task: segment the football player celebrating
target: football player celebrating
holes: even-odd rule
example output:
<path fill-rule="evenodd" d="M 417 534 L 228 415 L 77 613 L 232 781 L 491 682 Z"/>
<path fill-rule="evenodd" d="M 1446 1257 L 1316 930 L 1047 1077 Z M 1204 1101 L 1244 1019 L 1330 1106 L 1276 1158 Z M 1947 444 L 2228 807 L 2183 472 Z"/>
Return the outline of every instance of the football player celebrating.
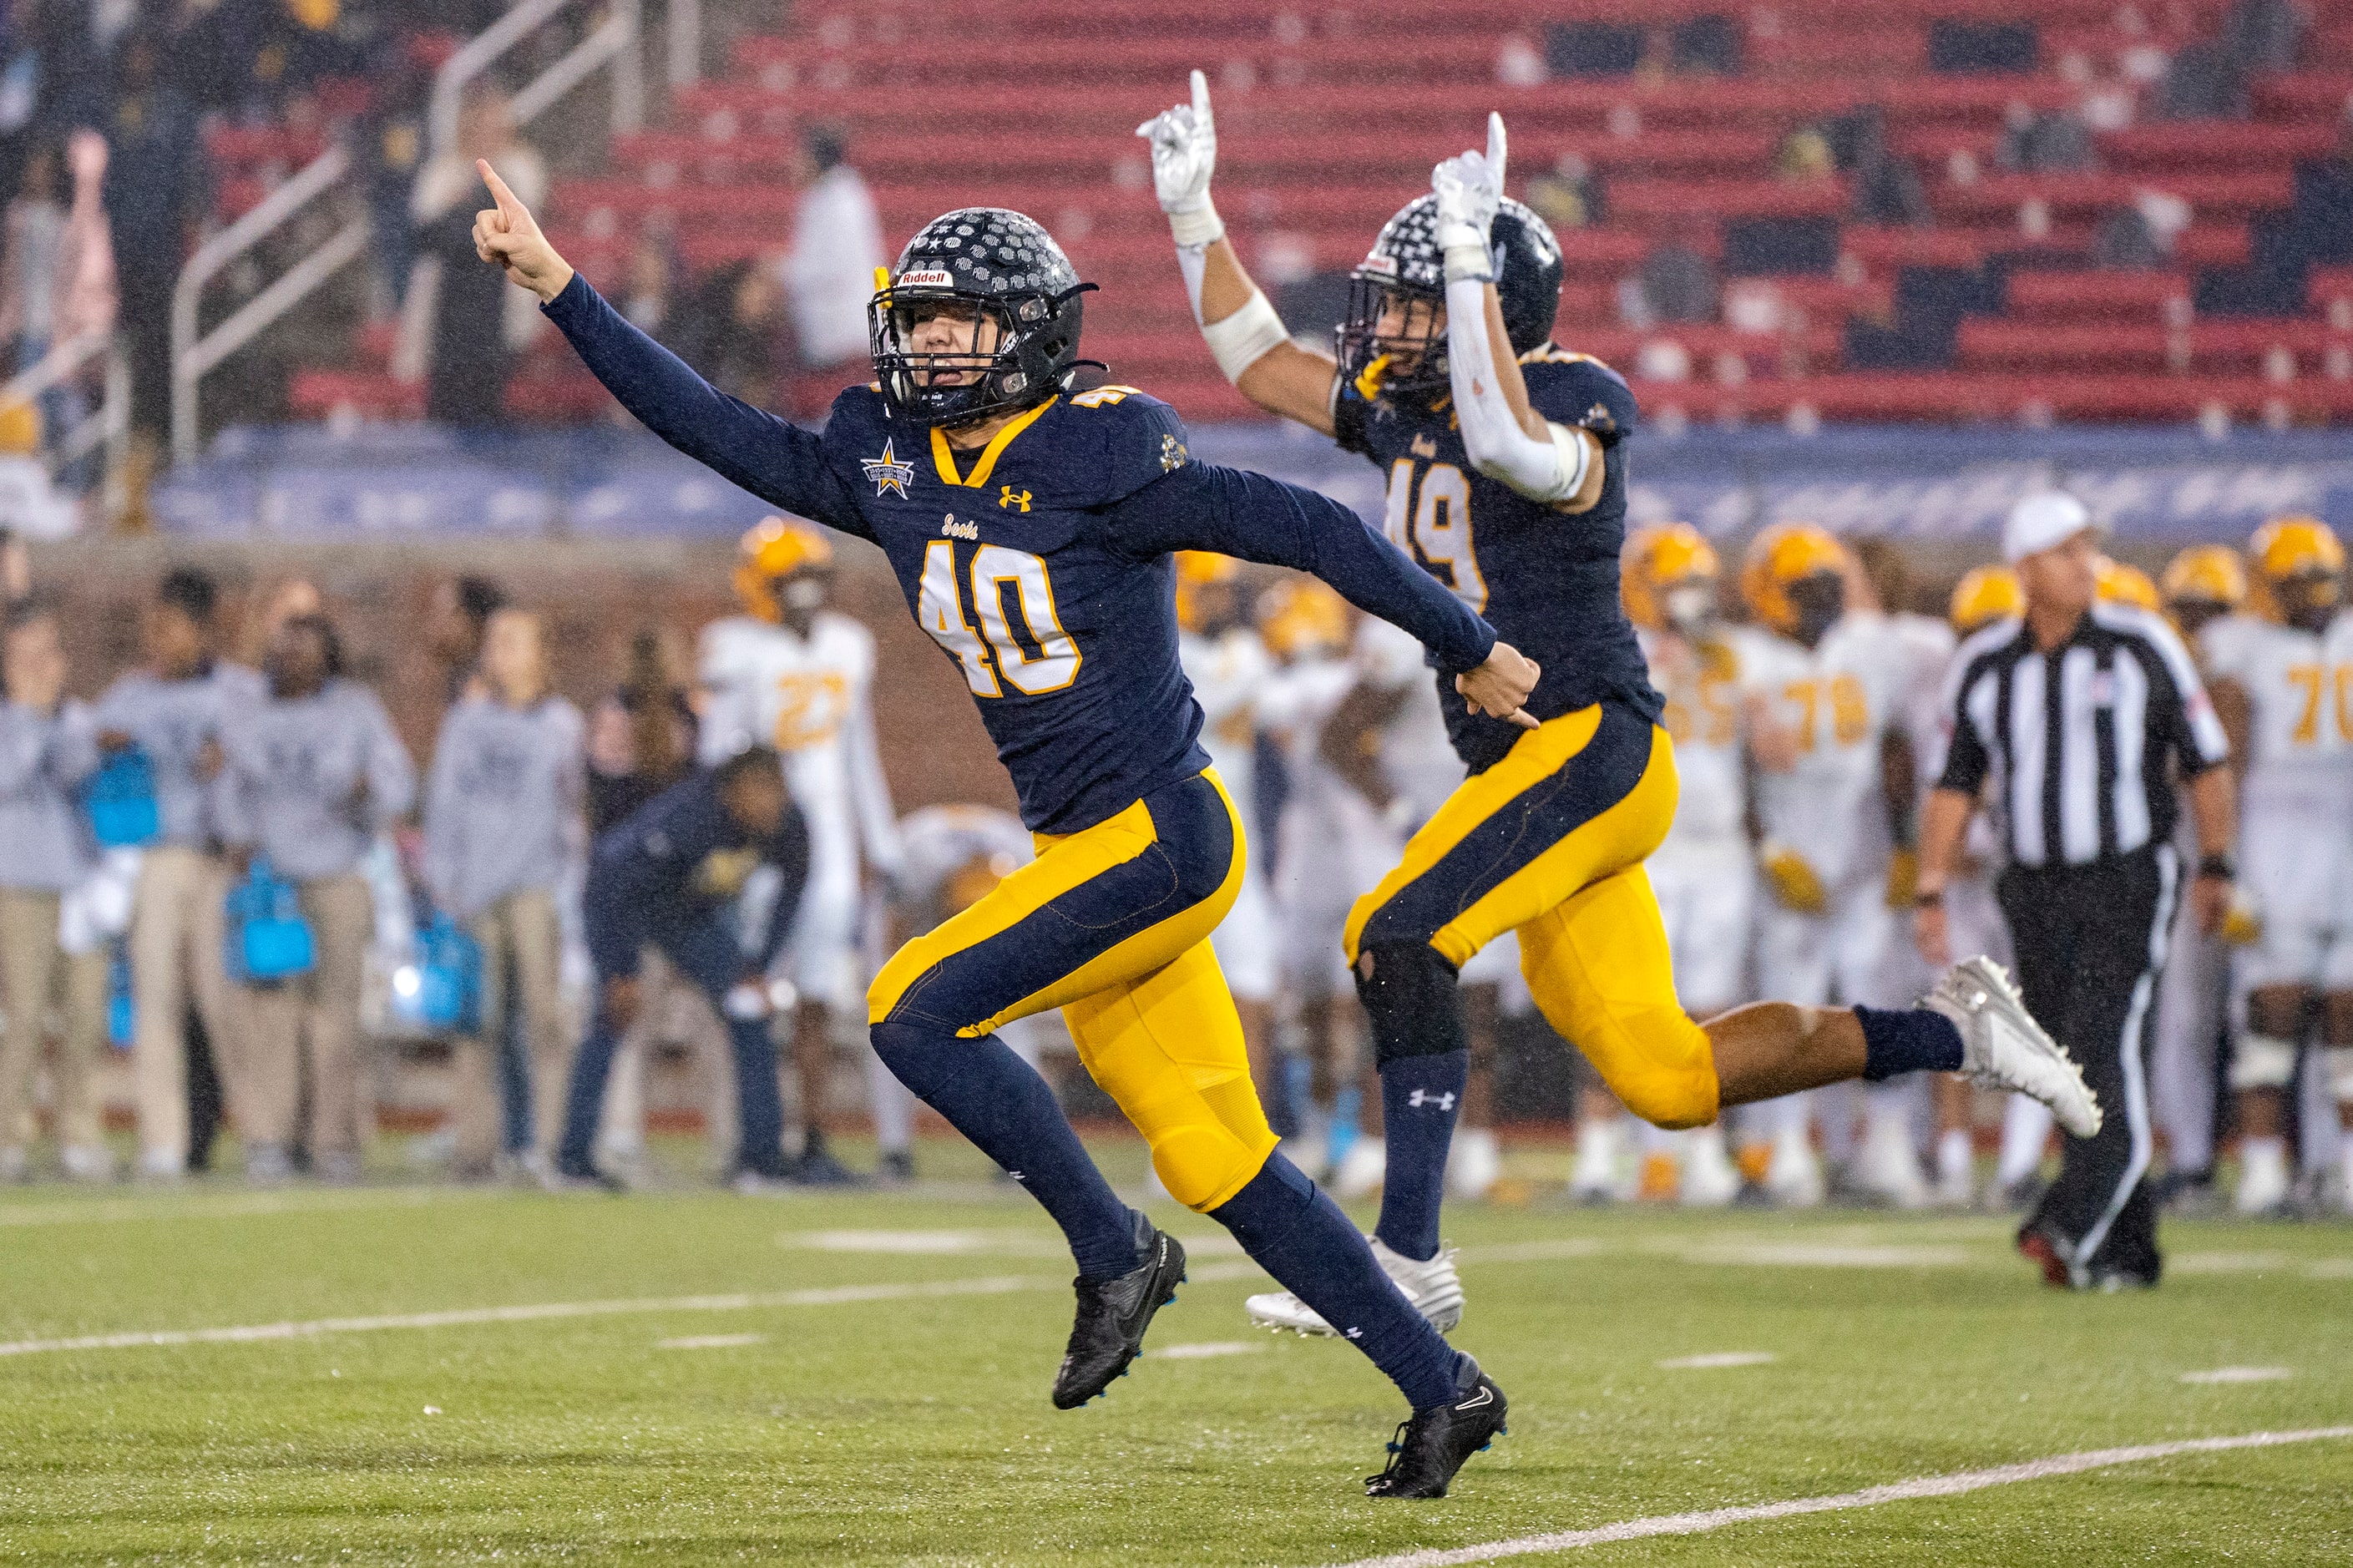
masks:
<path fill-rule="evenodd" d="M 774 746 L 783 759 L 786 779 L 807 825 L 810 868 L 785 957 L 797 997 L 792 1036 L 804 1124 L 803 1151 L 793 1168 L 796 1181 L 837 1185 L 853 1179 L 827 1149 L 820 1114 L 829 1074 L 832 1017 L 856 1005 L 864 977 L 859 973 L 858 948 L 865 868 L 889 878 L 898 863 L 896 820 L 881 770 L 871 716 L 874 639 L 857 621 L 827 609 L 833 567 L 833 548 L 819 531 L 805 523 L 770 517 L 744 535 L 734 584 L 746 613 L 711 623 L 699 639 L 698 678 L 704 698 L 699 749 L 707 766 L 754 744 Z"/>
<path fill-rule="evenodd" d="M 2245 1022 L 2229 1077 L 2239 1098 L 2242 1167 L 2234 1204 L 2241 1214 L 2276 1214 L 2287 1208 L 2291 1195 L 2284 1131 L 2307 1010 L 2318 1007 L 2329 1070 L 2341 1108 L 2353 1103 L 2353 619 L 2339 608 L 2346 552 L 2331 528 L 2312 517 L 2286 517 L 2264 524 L 2247 547 L 2262 614 L 2227 616 L 2207 624 L 2200 637 L 2218 715 L 2247 760 L 2240 836 L 2242 873 L 2261 930 L 2233 966 Z"/>
<path fill-rule="evenodd" d="M 1944 979 L 1926 1008 L 1885 1011 L 1758 1005 L 1697 1025 L 1678 1004 L 1667 941 L 1642 864 L 1672 820 L 1677 790 L 1671 742 L 1618 586 L 1627 489 L 1623 445 L 1637 414 L 1625 382 L 1607 367 L 1547 342 L 1558 299 L 1560 250 L 1540 217 L 1504 197 L 1501 117 L 1491 117 L 1488 152 L 1452 158 L 1433 171 L 1433 190 L 1393 216 L 1356 273 L 1337 358 L 1297 346 L 1242 268 L 1208 195 L 1217 140 L 1205 78 L 1194 72 L 1191 100 L 1142 126 L 1197 319 L 1220 367 L 1249 398 L 1366 455 L 1387 474 L 1388 530 L 1434 576 L 1535 647 L 1543 676 L 1529 700 L 1536 730 L 1497 724 L 1441 683 L 1439 694 L 1470 778 L 1410 841 L 1401 864 L 1351 913 L 1346 949 L 1370 1021 L 1384 1092 L 1388 1159 L 1377 1237 L 1397 1259 L 1453 1273 L 1439 1245 L 1443 1171 L 1468 1060 L 1456 976 L 1464 962 L 1507 929 L 1519 931 L 1523 972 L 1546 1021 L 1584 1052 L 1627 1108 L 1662 1127 L 1702 1126 L 1727 1106 L 1850 1079 L 1959 1068 L 2057 1100 L 2071 1123 L 2094 1126 L 2097 1111 L 2072 1063 L 2029 1018 L 2005 977 L 1974 960 Z"/>
<path fill-rule="evenodd" d="M 1245 845 L 1240 817 L 1196 740 L 1202 718 L 1177 662 L 1172 552 L 1199 548 L 1306 571 L 1409 629 L 1462 682 L 1461 700 L 1508 726 L 1522 722 L 1537 668 L 1350 511 L 1314 492 L 1192 460 L 1173 410 L 1130 387 L 1074 388 L 1085 286 L 1043 226 L 1007 208 L 961 208 L 927 224 L 881 277 L 869 312 L 876 381 L 841 393 L 820 436 L 721 394 L 610 307 L 561 257 L 488 163 L 479 165 L 498 205 L 476 217 L 477 254 L 533 291 L 591 370 L 651 431 L 776 507 L 877 544 L 914 615 L 965 679 L 1013 781 L 1039 856 L 889 960 L 868 994 L 871 1041 L 892 1072 L 1031 1193 L 1065 1231 L 1078 1266 L 1076 1319 L 1051 1398 L 1067 1409 L 1097 1396 L 1135 1359 L 1151 1320 L 1185 1276 L 1184 1248 L 1113 1194 L 1042 1079 L 992 1033 L 999 1022 L 1060 1006 L 1086 1068 L 1144 1134 L 1168 1192 L 1230 1229 L 1249 1256 L 1349 1334 L 1413 1406 L 1372 1496 L 1440 1496 L 1462 1462 L 1502 1429 L 1506 1400 L 1472 1360 L 1453 1351 L 1389 1282 L 1343 1212 L 1277 1152 L 1249 1071 L 1240 1026 L 1208 940 L 1237 897 Z"/>

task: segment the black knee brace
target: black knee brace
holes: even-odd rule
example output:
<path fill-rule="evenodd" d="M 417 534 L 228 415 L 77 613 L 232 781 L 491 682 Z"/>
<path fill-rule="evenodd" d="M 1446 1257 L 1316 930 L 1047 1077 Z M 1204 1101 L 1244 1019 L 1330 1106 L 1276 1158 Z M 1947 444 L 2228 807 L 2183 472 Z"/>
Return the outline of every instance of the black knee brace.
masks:
<path fill-rule="evenodd" d="M 1387 942 L 1361 949 L 1354 970 L 1358 996 L 1367 1015 L 1377 1064 L 1410 1057 L 1468 1051 L 1468 1041 L 1458 989 L 1456 968 L 1425 942 Z"/>

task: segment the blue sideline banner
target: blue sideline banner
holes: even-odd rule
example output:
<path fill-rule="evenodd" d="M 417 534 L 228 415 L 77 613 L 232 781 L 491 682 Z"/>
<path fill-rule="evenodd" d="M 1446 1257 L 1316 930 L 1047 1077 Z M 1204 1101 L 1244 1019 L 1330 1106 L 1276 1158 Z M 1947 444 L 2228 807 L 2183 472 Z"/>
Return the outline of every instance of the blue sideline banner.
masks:
<path fill-rule="evenodd" d="M 2239 432 L 2213 440 L 2189 426 L 2031 431 L 1994 428 L 1834 427 L 1806 437 L 1774 428 L 1699 428 L 1672 437 L 1640 431 L 1627 443 L 1635 521 L 1683 519 L 1720 538 L 1738 538 L 1770 521 L 1806 519 L 1847 534 L 1881 533 L 1960 542 L 1994 538 L 2006 508 L 2029 489 L 2057 483 L 2075 492 L 2126 541 L 2237 540 L 2270 516 L 2303 511 L 2353 533 L 2353 431 Z M 332 436 L 317 426 L 227 433 L 205 460 L 173 473 L 155 491 L 154 510 L 168 531 L 213 538 L 731 537 L 769 509 L 641 433 L 602 430 L 476 437 L 415 426 Z M 1193 452 L 1201 459 L 1255 468 L 1321 489 L 1377 521 L 1384 478 L 1373 466 L 1299 428 L 1254 425 L 1206 426 L 1193 432 Z"/>

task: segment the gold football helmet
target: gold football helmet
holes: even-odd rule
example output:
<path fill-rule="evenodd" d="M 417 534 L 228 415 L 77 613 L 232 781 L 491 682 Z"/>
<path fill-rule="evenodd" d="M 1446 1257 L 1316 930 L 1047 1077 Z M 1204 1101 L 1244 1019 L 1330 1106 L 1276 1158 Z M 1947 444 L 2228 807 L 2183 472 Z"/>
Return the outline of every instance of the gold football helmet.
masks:
<path fill-rule="evenodd" d="M 775 624 L 782 619 L 776 603 L 776 585 L 782 581 L 806 572 L 829 571 L 833 563 L 833 547 L 821 531 L 807 523 L 770 515 L 742 535 L 733 585 L 748 614 Z"/>
<path fill-rule="evenodd" d="M 1627 613 L 1636 625 L 1655 631 L 1670 624 L 1669 599 L 1677 590 L 1699 588 L 1713 605 L 1720 566 L 1718 554 L 1705 537 L 1687 522 L 1648 525 L 1632 532 L 1625 548 L 1620 594 Z"/>
<path fill-rule="evenodd" d="M 1785 635 L 1795 635 L 1800 616 L 1788 592 L 1792 584 L 1823 572 L 1844 577 L 1848 568 L 1847 553 L 1835 537 L 1818 524 L 1790 521 L 1767 527 L 1752 542 L 1744 558 L 1740 582 L 1743 599 L 1758 620 Z"/>
<path fill-rule="evenodd" d="M 2123 605 L 2154 613 L 2161 612 L 2162 605 L 2156 583 L 2141 569 L 2102 554 L 2095 564 L 2095 595 L 2100 602 Z"/>
<path fill-rule="evenodd" d="M 2017 574 L 2007 565 L 1994 564 L 1978 567 L 1966 574 L 1955 588 L 1949 604 L 1949 618 L 1956 630 L 1967 637 L 1996 620 L 2023 614 L 2024 594 Z"/>
<path fill-rule="evenodd" d="M 2291 622 L 2302 616 L 2324 618 L 2339 599 L 2346 552 L 2332 528 L 2309 516 L 2290 516 L 2273 520 L 2253 533 L 2247 551 L 2253 567 L 2253 596 L 2260 612 L 2274 621 Z"/>
<path fill-rule="evenodd" d="M 1271 652 L 1287 663 L 1317 652 L 1335 652 L 1347 646 L 1349 621 L 1347 604 L 1336 592 L 1318 580 L 1302 577 L 1286 581 L 1271 589 L 1262 602 L 1261 630 Z"/>
<path fill-rule="evenodd" d="M 2185 548 L 2169 562 L 2159 578 L 2160 588 L 2167 604 L 2174 605 L 2186 600 L 2236 609 L 2244 603 L 2248 592 L 2247 573 L 2239 552 L 2229 545 L 2201 544 Z"/>
<path fill-rule="evenodd" d="M 1203 551 L 1181 551 L 1175 553 L 1176 577 L 1176 610 L 1181 628 L 1197 633 L 1202 630 L 1206 616 L 1200 603 L 1202 587 L 1236 583 L 1240 574 L 1239 564 L 1230 557 Z"/>

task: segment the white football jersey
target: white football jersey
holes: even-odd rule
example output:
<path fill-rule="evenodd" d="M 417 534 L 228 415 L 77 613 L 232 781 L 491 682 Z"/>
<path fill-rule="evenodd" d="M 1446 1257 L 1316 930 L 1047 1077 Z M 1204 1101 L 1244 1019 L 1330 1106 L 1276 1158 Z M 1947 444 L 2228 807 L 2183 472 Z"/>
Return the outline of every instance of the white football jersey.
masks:
<path fill-rule="evenodd" d="M 1377 690 L 1403 692 L 1403 703 L 1384 729 L 1380 758 L 1388 781 L 1407 803 L 1410 821 L 1418 825 L 1434 813 L 1463 781 L 1466 770 L 1452 748 L 1438 698 L 1434 675 L 1422 645 L 1408 632 L 1368 616 L 1360 622 L 1353 654 L 1360 682 Z"/>
<path fill-rule="evenodd" d="M 1827 889 L 1882 875 L 1890 847 L 1882 763 L 1882 742 L 1907 692 L 1905 660 L 1883 616 L 1854 613 L 1841 617 L 1813 650 L 1772 633 L 1753 629 L 1742 638 L 1754 683 L 1774 721 L 1795 732 L 1798 755 L 1791 771 L 1757 775 L 1757 808 L 1766 835 L 1800 853 Z"/>
<path fill-rule="evenodd" d="M 1256 745 L 1260 724 L 1258 707 L 1274 670 L 1272 659 L 1256 631 L 1236 626 L 1212 638 L 1186 633 L 1179 637 L 1179 661 L 1205 716 L 1199 742 L 1247 820 L 1254 811 Z"/>
<path fill-rule="evenodd" d="M 1915 771 L 1922 789 L 1929 787 L 1942 770 L 1943 730 L 1942 693 L 1945 679 L 1957 646 L 1957 636 L 1946 620 L 1908 612 L 1884 616 L 1888 638 L 1902 661 L 1900 694 L 1891 721 L 1912 743 Z"/>
<path fill-rule="evenodd" d="M 975 805 L 953 804 L 927 807 L 909 814 L 898 826 L 903 858 L 898 888 L 913 903 L 928 906 L 940 897 L 951 878 L 975 859 L 987 860 L 1001 876 L 1034 859 L 1033 837 L 1017 816 L 1006 811 Z"/>
<path fill-rule="evenodd" d="M 1644 630 L 1637 632 L 1652 683 L 1666 700 L 1661 721 L 1672 742 L 1680 790 L 1676 815 L 1662 852 L 1735 843 L 1743 836 L 1746 790 L 1742 704 L 1754 681 L 1745 651 L 1750 638 L 1717 632 L 1694 644 L 1679 636 Z"/>
<path fill-rule="evenodd" d="M 784 756 L 786 780 L 810 831 L 813 862 L 848 856 L 853 866 L 861 845 L 869 862 L 888 870 L 898 859 L 896 824 L 880 764 L 870 703 L 876 658 L 871 634 L 848 616 L 826 612 L 817 616 L 808 637 L 748 616 L 729 617 L 706 626 L 700 640 L 698 680 L 707 696 L 700 738 L 701 761 L 710 766 L 754 744 L 773 745 Z"/>
<path fill-rule="evenodd" d="M 2242 613 L 2221 617 L 2207 625 L 2199 639 L 2209 678 L 2232 681 L 2247 694 L 2251 708 L 2248 768 L 2243 787 L 2245 816 L 2251 826 L 2269 812 L 2317 812 L 2339 817 L 2353 802 L 2353 615 L 2340 613 L 2319 636 Z"/>

